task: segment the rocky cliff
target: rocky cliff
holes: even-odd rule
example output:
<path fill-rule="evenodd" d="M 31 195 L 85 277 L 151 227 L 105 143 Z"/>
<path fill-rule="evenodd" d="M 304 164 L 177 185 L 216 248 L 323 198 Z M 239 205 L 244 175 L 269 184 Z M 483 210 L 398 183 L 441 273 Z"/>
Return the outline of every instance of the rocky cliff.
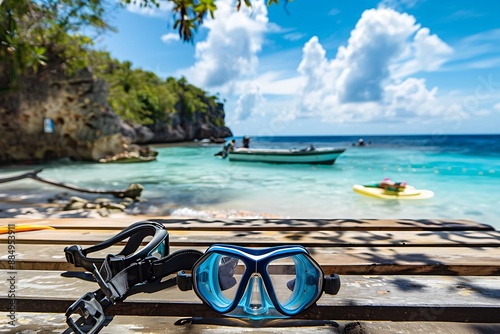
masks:
<path fill-rule="evenodd" d="M 232 135 L 229 129 L 211 121 L 219 119 L 224 112 L 221 104 L 216 110 L 201 114 L 195 113 L 191 118 L 182 116 L 182 111 L 174 115 L 172 120 L 149 128 L 136 124 L 126 124 L 110 107 L 107 100 L 107 86 L 104 80 L 95 78 L 89 70 L 83 70 L 69 77 L 60 68 L 46 71 L 38 75 L 19 78 L 18 89 L 5 93 L 0 93 L 0 162 L 6 162 L 32 160 L 47 160 L 68 157 L 80 160 L 91 160 L 96 161 L 114 156 L 126 157 L 130 155 L 135 157 L 151 155 L 149 149 L 141 147 L 135 144 L 181 141 L 214 137 L 226 137 Z M 0 76 L 6 72 L 0 63 Z M 6 82 L 5 76 L 0 81 Z"/>
<path fill-rule="evenodd" d="M 204 112 L 196 112 L 192 115 L 185 115 L 178 104 L 176 107 L 177 112 L 171 115 L 167 120 L 147 127 L 152 131 L 154 135 L 148 142 L 153 143 L 173 142 L 199 140 L 207 138 L 225 138 L 233 135 L 230 129 L 219 123 L 223 120 L 225 116 L 223 104 L 219 103 L 216 107 Z"/>

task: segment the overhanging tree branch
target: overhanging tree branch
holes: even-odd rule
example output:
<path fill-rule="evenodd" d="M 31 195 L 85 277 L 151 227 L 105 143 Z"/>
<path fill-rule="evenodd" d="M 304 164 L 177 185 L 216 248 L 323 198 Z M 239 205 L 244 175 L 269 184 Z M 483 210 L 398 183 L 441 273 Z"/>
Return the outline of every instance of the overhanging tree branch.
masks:
<path fill-rule="evenodd" d="M 86 189 L 80 188 L 76 186 L 58 182 L 40 177 L 37 175 L 44 170 L 42 169 L 32 171 L 7 178 L 0 178 L 0 183 L 5 183 L 23 179 L 30 178 L 41 182 L 71 190 L 85 193 L 100 194 L 108 194 L 120 198 L 128 197 L 133 198 L 139 197 L 142 191 L 143 187 L 139 184 L 132 184 L 125 190 L 102 190 Z"/>

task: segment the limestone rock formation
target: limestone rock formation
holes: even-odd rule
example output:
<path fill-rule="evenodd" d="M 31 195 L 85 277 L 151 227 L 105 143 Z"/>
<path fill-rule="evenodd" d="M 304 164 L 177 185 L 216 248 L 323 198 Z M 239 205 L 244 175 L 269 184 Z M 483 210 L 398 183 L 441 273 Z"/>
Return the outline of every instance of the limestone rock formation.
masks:
<path fill-rule="evenodd" d="M 19 77 L 17 89 L 7 92 L 0 92 L 0 163 L 31 160 L 48 160 L 68 157 L 74 159 L 107 162 L 140 161 L 154 160 L 156 155 L 154 150 L 137 144 L 189 141 L 197 139 L 213 138 L 218 139 L 232 136 L 231 131 L 224 124 L 224 111 L 222 103 L 207 111 L 198 111 L 188 117 L 180 108 L 162 123 L 146 127 L 139 124 L 125 122 L 112 110 L 107 100 L 108 94 L 107 84 L 104 80 L 97 78 L 86 68 L 70 76 L 60 66 L 37 75 Z M 4 65 L 0 64 L 0 86 L 5 87 L 8 81 Z"/>
<path fill-rule="evenodd" d="M 154 136 L 153 132 L 148 128 L 139 124 L 122 121 L 121 127 L 121 131 L 124 136 L 131 138 L 132 142 L 139 144 L 144 144 L 151 140 Z"/>
<path fill-rule="evenodd" d="M 66 75 L 61 68 L 49 70 L 35 76 L 21 77 L 18 82 L 18 89 L 0 95 L 0 162 L 30 160 L 44 160 L 67 157 L 82 160 L 90 160 L 94 161 L 125 152 L 138 151 L 138 146 L 132 144 L 138 137 L 135 130 L 129 132 L 127 126 L 110 107 L 107 101 L 107 85 L 103 80 L 95 79 L 88 69 L 71 76 Z"/>
<path fill-rule="evenodd" d="M 155 135 L 147 142 L 154 143 L 189 141 L 213 138 L 224 138 L 234 136 L 228 127 L 222 125 L 216 126 L 222 122 L 225 116 L 223 104 L 219 103 L 216 108 L 211 109 L 204 113 L 196 112 L 192 116 L 184 115 L 182 110 L 178 109 L 176 113 L 171 116 L 171 118 L 164 122 L 148 126 Z"/>

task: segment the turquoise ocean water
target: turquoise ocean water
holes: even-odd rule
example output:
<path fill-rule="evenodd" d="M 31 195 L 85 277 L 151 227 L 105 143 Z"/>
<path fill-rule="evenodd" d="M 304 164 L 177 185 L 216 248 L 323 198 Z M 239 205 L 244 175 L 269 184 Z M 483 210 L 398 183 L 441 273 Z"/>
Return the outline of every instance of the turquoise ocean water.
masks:
<path fill-rule="evenodd" d="M 348 136 L 310 137 L 262 137 L 252 138 L 251 146 L 266 148 L 303 148 L 311 144 L 317 147 L 342 147 L 347 149 L 332 166 L 292 165 L 278 165 L 259 163 L 230 162 L 213 156 L 222 146 L 196 143 L 177 146 L 160 147 L 158 161 L 139 164 L 95 164 L 60 161 L 38 166 L 0 166 L 0 176 L 41 166 L 45 169 L 40 176 L 85 187 L 100 188 L 126 188 L 129 183 L 141 183 L 146 188 L 142 196 L 148 200 L 140 205 L 145 214 L 159 215 L 185 212 L 202 216 L 213 211 L 239 210 L 297 218 L 438 218 L 471 219 L 500 228 L 500 135 L 445 135 L 439 136 L 367 136 L 363 139 L 369 144 L 364 147 L 351 146 L 360 137 Z M 399 181 L 405 181 L 419 189 L 428 189 L 435 192 L 435 197 L 427 200 L 383 200 L 364 196 L 352 191 L 352 185 L 378 181 L 386 177 Z M 33 196 L 49 192 L 58 193 L 61 189 L 28 180 L 0 185 L 0 193 L 13 190 Z"/>

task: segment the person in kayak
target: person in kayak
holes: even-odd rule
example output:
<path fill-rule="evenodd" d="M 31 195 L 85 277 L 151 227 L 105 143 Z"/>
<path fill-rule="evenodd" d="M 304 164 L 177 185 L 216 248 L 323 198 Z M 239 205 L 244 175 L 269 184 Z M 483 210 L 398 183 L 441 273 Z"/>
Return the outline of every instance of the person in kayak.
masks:
<path fill-rule="evenodd" d="M 375 183 L 367 185 L 363 185 L 366 187 L 379 188 L 386 190 L 397 192 L 404 191 L 406 187 L 407 183 L 405 182 L 395 182 L 391 180 L 389 179 L 391 178 L 384 178 L 382 181 Z"/>

